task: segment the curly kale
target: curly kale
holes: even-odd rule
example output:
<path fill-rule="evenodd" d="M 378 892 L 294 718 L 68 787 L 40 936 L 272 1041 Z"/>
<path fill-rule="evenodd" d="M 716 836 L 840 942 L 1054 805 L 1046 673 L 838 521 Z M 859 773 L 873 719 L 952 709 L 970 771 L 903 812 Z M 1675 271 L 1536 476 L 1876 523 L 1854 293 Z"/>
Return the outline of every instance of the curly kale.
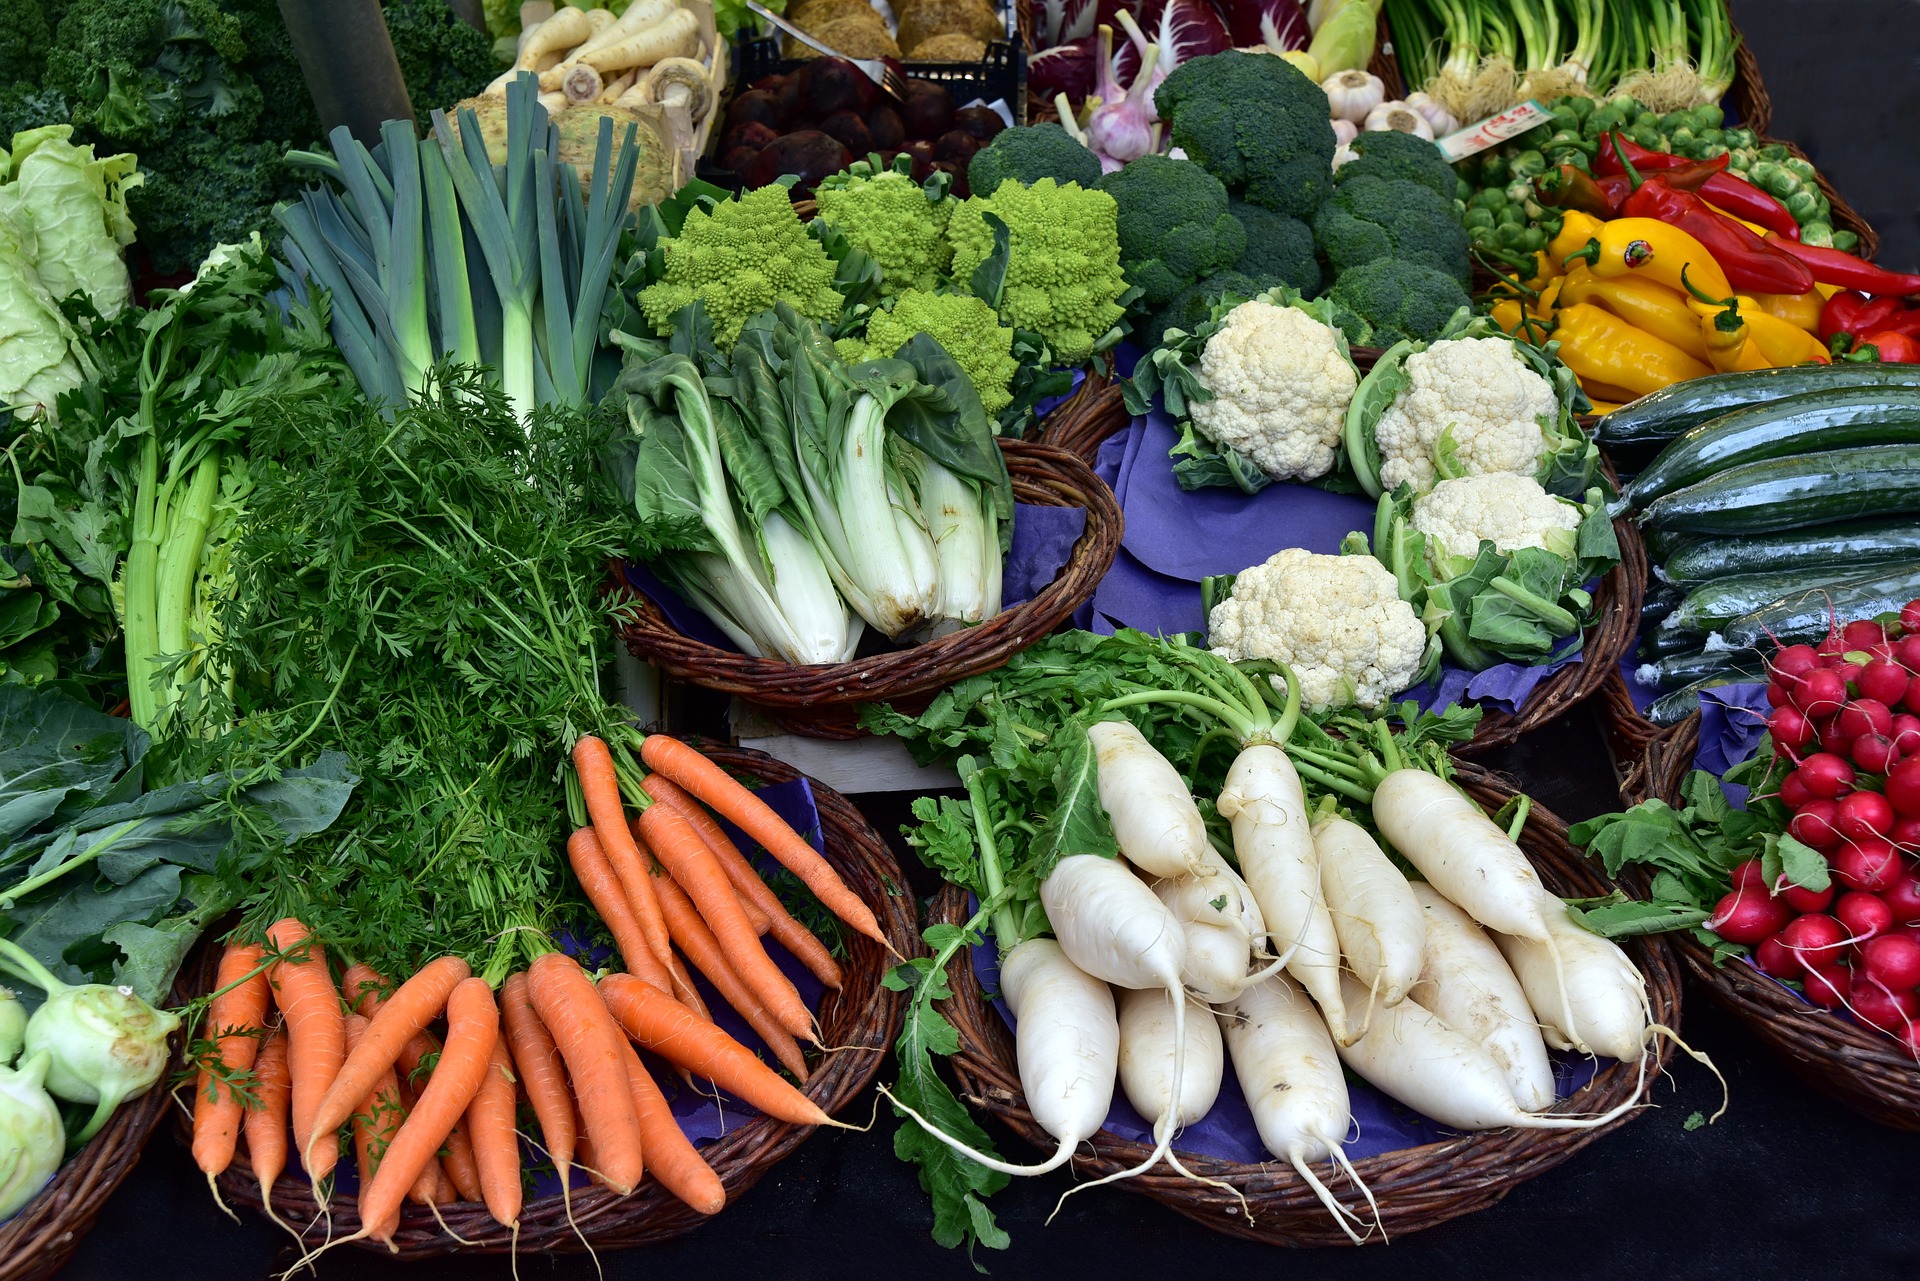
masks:
<path fill-rule="evenodd" d="M 1328 296 L 1336 310 L 1336 322 L 1352 343 L 1388 348 L 1406 337 L 1424 341 L 1436 337 L 1461 308 L 1471 307 L 1467 293 L 1453 276 L 1416 263 L 1390 258 L 1381 259 L 1341 272 Z"/>
<path fill-rule="evenodd" d="M 1302 219 L 1311 218 L 1332 189 L 1331 161 L 1336 147 L 1324 90 L 1278 56 L 1231 51 L 1191 59 L 1177 67 L 1154 92 L 1159 115 L 1169 123 L 1171 141 L 1245 200 Z"/>
<path fill-rule="evenodd" d="M 1142 288 L 1141 307 L 1149 309 L 1163 305 L 1198 279 L 1236 263 L 1249 241 L 1240 221 L 1230 213 L 1227 192 L 1221 181 L 1192 161 L 1149 154 L 1100 179 L 1096 188 L 1111 195 L 1117 204 L 1121 263 L 1129 283 Z"/>
<path fill-rule="evenodd" d="M 1310 297 L 1320 292 L 1323 279 L 1311 228 L 1299 220 L 1256 205 L 1233 200 L 1228 209 L 1241 223 L 1246 233 L 1246 249 L 1236 265 L 1236 271 L 1263 282 L 1262 289 L 1282 284 L 1289 286 Z"/>
<path fill-rule="evenodd" d="M 1465 287 L 1471 280 L 1467 237 L 1450 200 L 1439 196 L 1430 188 L 1414 182 L 1363 176 L 1343 181 L 1313 221 L 1315 240 L 1335 274 L 1384 259 L 1398 259 L 1447 273 Z"/>
<path fill-rule="evenodd" d="M 454 103 L 477 95 L 498 73 L 489 36 L 459 19 L 444 0 L 388 0 L 383 14 L 416 117 L 424 122 L 434 108 L 450 108 Z"/>
<path fill-rule="evenodd" d="M 241 22 L 210 0 L 75 0 L 61 20 L 54 45 L 47 57 L 47 86 L 64 94 L 72 107 L 72 122 L 120 145 L 131 145 L 162 139 L 177 126 L 197 122 L 230 132 L 238 140 L 251 136 L 263 104 L 259 88 L 237 68 L 247 51 Z"/>

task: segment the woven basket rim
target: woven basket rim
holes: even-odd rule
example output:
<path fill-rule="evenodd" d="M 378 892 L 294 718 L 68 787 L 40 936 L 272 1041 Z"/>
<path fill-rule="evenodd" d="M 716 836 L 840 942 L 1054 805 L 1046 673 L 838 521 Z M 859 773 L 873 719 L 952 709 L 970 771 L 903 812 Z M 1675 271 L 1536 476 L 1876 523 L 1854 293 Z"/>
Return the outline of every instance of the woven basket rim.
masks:
<path fill-rule="evenodd" d="M 1710 950 L 1688 936 L 1674 935 L 1677 950 L 1695 981 L 1775 1052 L 1809 1085 L 1882 1125 L 1920 1132 L 1920 1064 L 1891 1038 L 1811 1005 L 1742 960 L 1715 967 Z M 1649 796 L 1676 804 L 1698 747 L 1700 718 L 1697 712 L 1657 736 L 1647 747 L 1641 772 L 1642 800 Z"/>
<path fill-rule="evenodd" d="M 426 1209 L 408 1202 L 394 1243 L 401 1258 L 425 1258 L 455 1253 L 578 1252 L 655 1244 L 690 1231 L 708 1221 L 667 1192 L 650 1173 L 632 1195 L 624 1199 L 598 1186 L 572 1192 L 570 1226 L 565 1199 L 557 1195 L 526 1202 L 518 1237 L 494 1221 L 483 1204 L 459 1202 L 439 1207 L 447 1227 L 471 1244 L 454 1241 Z M 813 1071 L 802 1091 L 830 1115 L 844 1108 L 875 1079 L 897 1034 L 905 999 L 879 982 L 893 961 L 877 944 L 849 931 L 842 992 L 825 994 L 820 1011 L 822 1042 L 837 1049 L 830 1055 L 809 1054 Z M 913 900 L 902 889 L 906 878 L 887 844 L 846 797 L 817 780 L 809 779 L 826 835 L 827 858 L 875 913 L 893 946 L 906 956 L 922 954 Z M 729 1206 L 811 1135 L 813 1129 L 757 1114 L 699 1150 L 723 1181 Z M 798 770 L 762 752 L 692 739 L 692 744 L 729 771 L 776 783 L 806 777 Z M 351 1234 L 360 1228 L 357 1206 L 343 1201 L 333 1205 L 331 1225 L 311 1215 L 300 1216 L 302 1239 L 310 1249 Z M 243 1146 L 219 1181 L 221 1196 L 264 1216 L 264 1203 Z M 303 1177 L 289 1169 L 273 1185 L 275 1207 L 311 1206 L 311 1194 Z M 218 947 L 210 934 L 193 961 L 192 982 L 204 991 L 217 965 Z M 174 1133 L 183 1146 L 191 1146 L 190 1122 L 184 1110 Z M 385 1253 L 380 1243 L 359 1240 L 356 1246 Z"/>
<path fill-rule="evenodd" d="M 1481 1209 L 1631 1119 L 1632 1112 L 1600 1128 L 1581 1131 L 1498 1130 L 1480 1132 L 1354 1161 L 1355 1167 L 1377 1195 L 1390 1240 Z M 1282 1161 L 1251 1166 L 1183 1153 L 1183 1161 L 1204 1177 L 1225 1180 L 1245 1194 L 1254 1212 L 1253 1225 L 1239 1214 L 1237 1199 L 1160 1170 L 1130 1179 L 1122 1185 L 1223 1233 L 1278 1245 L 1351 1245 L 1305 1182 Z M 968 1102 L 994 1115 L 1030 1145 L 1049 1152 L 1056 1145 L 1023 1107 L 1010 1033 L 982 996 L 968 953 L 962 952 L 948 972 L 954 995 L 945 1008 L 963 1042 L 952 1063 Z M 1536 804 L 1521 838 L 1549 886 L 1586 894 L 1606 892 L 1611 883 L 1567 842 L 1565 822 Z M 1625 945 L 1646 977 L 1655 1021 L 1677 1028 L 1680 1011 L 1680 970 L 1666 939 L 1630 939 Z M 1151 1146 L 1100 1132 L 1081 1147 L 1072 1164 L 1085 1178 L 1113 1174 L 1145 1160 Z M 1597 1111 L 1610 1108 L 1640 1092 L 1636 1065 L 1616 1063 L 1600 1072 L 1589 1086 L 1553 1110 Z M 1455 777 L 1484 808 L 1495 810 L 1515 791 L 1503 778 L 1474 764 L 1461 764 Z M 929 918 L 954 924 L 967 919 L 967 892 L 949 885 L 930 908 Z M 1656 1080 L 1672 1049 L 1660 1039 L 1645 1081 Z M 1344 1184 L 1340 1200 L 1364 1216 L 1368 1207 Z"/>

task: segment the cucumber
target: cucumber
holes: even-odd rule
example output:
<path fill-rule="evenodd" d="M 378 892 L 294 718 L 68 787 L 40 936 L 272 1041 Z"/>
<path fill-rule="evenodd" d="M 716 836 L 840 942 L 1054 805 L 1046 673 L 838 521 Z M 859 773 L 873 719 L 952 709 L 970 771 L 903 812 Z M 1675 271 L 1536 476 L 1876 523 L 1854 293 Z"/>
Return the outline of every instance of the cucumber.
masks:
<path fill-rule="evenodd" d="M 1723 640 L 1733 649 L 1753 649 L 1776 640 L 1780 645 L 1824 640 L 1833 621 L 1845 622 L 1898 612 L 1905 604 L 1920 597 L 1920 564 L 1889 573 L 1852 580 L 1826 589 L 1805 592 L 1760 609 L 1728 624 L 1722 633 Z"/>
<path fill-rule="evenodd" d="M 1646 527 L 1641 531 L 1648 556 L 1657 564 L 1667 561 L 1687 547 L 1701 540 L 1701 536 Z"/>
<path fill-rule="evenodd" d="M 1682 628 L 1670 628 L 1663 625 L 1645 634 L 1638 652 L 1641 659 L 1649 662 L 1656 661 L 1675 655 L 1698 650 L 1703 647 L 1707 639 L 1706 633 Z"/>
<path fill-rule="evenodd" d="M 1594 440 L 1610 452 L 1618 447 L 1664 443 L 1699 424 L 1733 410 L 1814 391 L 1866 387 L 1920 387 L 1920 365 L 1882 364 L 1799 365 L 1785 368 L 1719 374 L 1678 383 L 1640 398 L 1600 418 L 1593 431 Z"/>
<path fill-rule="evenodd" d="M 1847 523 L 1759 536 L 1700 539 L 1679 549 L 1661 565 L 1662 576 L 1674 584 L 1696 584 L 1731 575 L 1769 572 L 1825 565 L 1837 566 L 1842 572 L 1857 564 L 1904 558 L 1920 563 L 1920 519 L 1896 519 Z"/>
<path fill-rule="evenodd" d="M 1668 621 L 1674 625 L 1704 631 L 1715 631 L 1736 619 L 1792 596 L 1917 562 L 1911 556 L 1881 562 L 1860 564 L 1850 569 L 1828 565 L 1791 570 L 1735 575 L 1714 579 L 1693 589 Z"/>
<path fill-rule="evenodd" d="M 1893 445 L 1827 451 L 1747 463 L 1654 500 L 1640 518 L 1655 527 L 1718 535 L 1760 534 L 1862 518 L 1920 514 L 1920 445 Z"/>
<path fill-rule="evenodd" d="M 1727 413 L 1700 424 L 1678 437 L 1626 487 L 1625 495 L 1633 507 L 1640 508 L 1656 498 L 1740 464 L 1824 450 L 1920 442 L 1920 388 L 1865 387 L 1808 393 Z"/>
<path fill-rule="evenodd" d="M 1666 584 L 1650 585 L 1643 602 L 1640 625 L 1643 630 L 1658 625 L 1674 611 L 1685 597 L 1685 590 Z"/>
<path fill-rule="evenodd" d="M 1647 716 L 1654 724 L 1664 727 L 1679 723 L 1698 709 L 1700 693 L 1704 690 L 1738 684 L 1756 683 L 1760 678 L 1753 674 L 1736 671 L 1729 671 L 1715 674 L 1663 695 L 1648 707 Z"/>
<path fill-rule="evenodd" d="M 1654 662 L 1641 665 L 1635 672 L 1635 682 L 1643 687 L 1669 690 L 1696 682 L 1713 675 L 1739 672 L 1750 676 L 1764 671 L 1763 663 L 1757 652 L 1699 651 L 1670 655 Z"/>

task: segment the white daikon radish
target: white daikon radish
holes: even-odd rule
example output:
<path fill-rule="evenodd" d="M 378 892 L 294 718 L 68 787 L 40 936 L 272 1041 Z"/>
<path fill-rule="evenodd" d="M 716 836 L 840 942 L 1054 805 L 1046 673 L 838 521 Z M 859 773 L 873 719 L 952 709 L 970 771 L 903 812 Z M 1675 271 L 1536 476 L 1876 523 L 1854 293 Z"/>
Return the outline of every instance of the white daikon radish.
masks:
<path fill-rule="evenodd" d="M 1253 938 L 1237 915 L 1227 920 L 1214 907 L 1221 895 L 1211 887 L 1219 880 L 1204 881 L 1196 876 L 1158 879 L 1150 888 L 1181 925 L 1186 949 L 1181 975 L 1183 986 L 1210 1004 L 1233 998 L 1251 965 Z"/>
<path fill-rule="evenodd" d="M 1175 1128 L 1183 1128 L 1205 1117 L 1216 1102 L 1225 1065 L 1220 1031 L 1210 1012 L 1189 1010 L 1184 1022 L 1186 1055 L 1181 1094 L 1176 1104 L 1171 1092 L 1175 1044 L 1173 1035 L 1174 1017 L 1171 998 L 1163 991 L 1121 989 L 1118 994 L 1119 1042 L 1119 1080 L 1129 1102 L 1142 1117 L 1155 1124 L 1171 1109 Z"/>
<path fill-rule="evenodd" d="M 1500 1066 L 1483 1046 L 1452 1028 L 1412 998 L 1395 1005 L 1378 1009 L 1365 1035 L 1338 1050 L 1342 1060 L 1360 1076 L 1414 1110 L 1443 1125 L 1459 1130 L 1484 1130 L 1508 1126 L 1539 1129 L 1585 1129 L 1607 1124 L 1640 1105 L 1638 1087 L 1631 1098 L 1598 1117 L 1539 1116 L 1520 1109 Z M 1346 982 L 1349 1002 L 1363 1001 L 1365 992 L 1350 978 Z M 1643 1085 L 1646 1059 L 1639 1060 Z"/>
<path fill-rule="evenodd" d="M 1264 1145 L 1276 1156 L 1290 1163 L 1356 1244 L 1363 1238 L 1348 1224 L 1365 1222 L 1342 1205 L 1309 1166 L 1331 1158 L 1363 1190 L 1378 1224 L 1378 1208 L 1340 1147 L 1351 1124 L 1350 1099 L 1333 1041 L 1321 1016 L 1304 992 L 1284 975 L 1276 975 L 1247 990 L 1219 1011 L 1219 1021 L 1237 1076 Z"/>
<path fill-rule="evenodd" d="M 1425 963 L 1420 979 L 1408 994 L 1452 1028 L 1482 1045 L 1502 1069 L 1514 1098 L 1524 1111 L 1539 1111 L 1551 1107 L 1556 1099 L 1554 1074 L 1536 1018 L 1521 985 L 1492 939 L 1466 914 L 1423 881 L 1410 887 L 1425 914 L 1427 925 Z"/>
<path fill-rule="evenodd" d="M 1304 795 L 1297 773 L 1281 749 L 1261 742 L 1244 747 L 1231 766 L 1217 804 L 1220 813 L 1231 821 L 1235 848 L 1243 876 L 1259 904 L 1275 951 L 1296 948 L 1287 969 L 1317 1001 L 1337 1041 L 1351 1036 L 1339 979 L 1340 945 L 1321 890 L 1319 868 Z"/>
<path fill-rule="evenodd" d="M 1133 864 L 1156 877 L 1208 874 L 1207 855 L 1211 853 L 1204 822 L 1192 797 L 1177 771 L 1129 721 L 1106 721 L 1089 726 L 1087 733 L 1096 754 L 1099 802 L 1107 814 L 1122 854 Z"/>
<path fill-rule="evenodd" d="M 1496 940 L 1554 1048 L 1601 1054 L 1624 1061 L 1641 1055 L 1649 1031 L 1648 1004 L 1644 978 L 1619 946 L 1579 926 L 1568 914 L 1564 903 L 1543 888 L 1538 901 L 1565 974 L 1564 990 L 1557 981 L 1554 956 L 1547 946 L 1519 938 L 1501 937 Z"/>
<path fill-rule="evenodd" d="M 1476 804 L 1446 780 L 1418 769 L 1399 769 L 1387 775 L 1376 788 L 1372 804 L 1375 821 L 1388 840 L 1442 894 L 1485 927 L 1512 936 L 1547 942 L 1548 934 L 1538 895 L 1545 889 L 1525 853 Z"/>
<path fill-rule="evenodd" d="M 1370 992 L 1369 1003 L 1397 1004 L 1419 977 L 1425 954 L 1426 920 L 1406 878 L 1363 828 L 1333 814 L 1317 820 L 1312 827 L 1324 896 L 1347 966 Z"/>

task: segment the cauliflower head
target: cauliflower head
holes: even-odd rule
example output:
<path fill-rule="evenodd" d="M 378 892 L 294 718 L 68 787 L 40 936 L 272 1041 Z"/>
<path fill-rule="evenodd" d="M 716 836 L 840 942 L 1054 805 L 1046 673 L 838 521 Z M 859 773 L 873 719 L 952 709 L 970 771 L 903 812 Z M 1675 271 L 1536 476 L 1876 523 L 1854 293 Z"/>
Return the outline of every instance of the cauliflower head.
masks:
<path fill-rule="evenodd" d="M 839 316 L 844 300 L 834 287 L 835 265 L 794 212 L 787 188 L 774 184 L 687 214 L 680 236 L 664 241 L 664 276 L 638 293 L 637 304 L 659 336 L 671 334 L 673 314 L 697 299 L 702 301 L 712 323 L 715 343 L 723 350 L 730 350 L 748 319 L 784 300 L 807 318 L 823 324 Z"/>
<path fill-rule="evenodd" d="M 1575 533 L 1585 516 L 1580 506 L 1550 494 L 1531 476 L 1500 472 L 1441 481 L 1430 491 L 1413 499 L 1411 525 L 1428 539 L 1432 557 L 1437 563 L 1442 555 L 1474 559 L 1482 540 L 1491 541 L 1503 555 L 1524 547 L 1546 549 L 1571 560 L 1575 555 Z"/>
<path fill-rule="evenodd" d="M 1348 407 L 1358 384 L 1356 370 L 1336 342 L 1335 331 L 1300 309 L 1257 299 L 1237 305 L 1207 341 L 1199 363 L 1199 377 L 1213 397 L 1191 405 L 1194 427 L 1218 444 L 1238 450 L 1274 479 L 1315 480 L 1331 471 Z"/>
<path fill-rule="evenodd" d="M 932 290 L 952 258 L 944 235 L 955 202 L 946 196 L 930 200 L 926 189 L 907 174 L 889 168 L 871 174 L 863 164 L 819 183 L 815 192 L 820 217 L 845 235 L 852 244 L 871 255 L 882 270 L 881 296 L 897 295 L 911 289 Z"/>
<path fill-rule="evenodd" d="M 1427 629 L 1399 594 L 1394 575 L 1372 556 L 1315 554 L 1302 549 L 1287 549 L 1236 577 L 1232 594 L 1213 609 L 1209 622 L 1209 641 L 1215 653 L 1231 660 L 1264 659 L 1287 663 L 1300 682 L 1303 702 L 1315 710 L 1352 705 L 1375 709 L 1415 682 L 1423 666 L 1428 642 Z"/>
<path fill-rule="evenodd" d="M 1501 472 L 1533 477 L 1538 470 L 1547 450 L 1546 428 L 1559 414 L 1553 385 L 1525 365 L 1511 342 L 1499 337 L 1442 340 L 1406 358 L 1404 366 L 1409 382 L 1379 419 L 1373 435 L 1381 458 L 1380 480 L 1388 492 L 1407 482 L 1417 491 L 1429 490 L 1439 476 L 1473 476 Z"/>
<path fill-rule="evenodd" d="M 835 346 L 841 357 L 850 363 L 892 357 L 918 333 L 927 333 L 941 345 L 967 375 L 980 396 L 983 408 L 990 419 L 998 415 L 1012 400 L 1010 388 L 1019 364 L 1011 354 L 1014 332 L 1001 324 L 989 304 L 970 294 L 940 294 L 912 290 L 901 294 L 891 307 L 876 310 L 870 316 L 863 339 L 840 339 Z"/>

